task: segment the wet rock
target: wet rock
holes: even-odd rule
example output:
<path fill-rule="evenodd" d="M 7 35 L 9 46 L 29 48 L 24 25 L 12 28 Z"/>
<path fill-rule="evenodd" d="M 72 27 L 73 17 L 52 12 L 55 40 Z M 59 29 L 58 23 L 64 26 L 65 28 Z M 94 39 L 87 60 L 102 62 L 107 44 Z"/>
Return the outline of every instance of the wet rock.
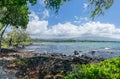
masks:
<path fill-rule="evenodd" d="M 79 52 L 75 50 L 74 53 L 74 55 L 79 55 Z"/>
<path fill-rule="evenodd" d="M 92 51 L 88 53 L 91 53 L 93 55 L 98 51 L 96 50 L 92 50 Z"/>
<path fill-rule="evenodd" d="M 66 56 L 59 54 L 60 55 L 53 54 L 55 55 L 51 54 L 41 54 L 38 56 L 32 55 L 36 57 L 24 58 L 23 59 L 21 58 L 19 62 L 21 63 L 16 62 L 19 64 L 17 65 L 16 63 L 16 66 L 15 66 L 18 71 L 17 71 L 16 75 L 18 78 L 22 76 L 25 79 L 33 78 L 34 79 L 59 79 L 66 75 L 68 73 L 66 72 L 72 71 L 72 67 L 73 69 L 72 65 L 75 64 L 85 64 L 93 62 L 94 63 L 99 62 L 103 59 L 99 59 L 95 58 L 97 59 L 94 58 L 94 59 L 88 56 L 84 55 L 78 56 L 80 57 L 72 56 Z M 28 76 L 27 78 L 25 77 Z M 19 65 L 20 64 L 22 65 Z"/>
<path fill-rule="evenodd" d="M 49 76 L 45 76 L 48 74 L 52 75 L 56 77 L 55 79 L 58 79 L 62 77 L 62 75 L 64 76 L 68 71 L 72 71 L 71 62 L 70 60 L 60 58 L 56 58 L 40 56 L 39 57 L 35 57 L 24 59 L 19 60 L 22 61 L 22 63 L 24 64 L 22 65 L 20 65 L 16 66 L 18 71 L 16 74 L 16 75 L 18 78 L 22 76 L 22 77 L 26 77 L 28 74 L 30 78 L 31 77 L 32 77 L 36 75 L 36 77 L 38 77 L 40 79 L 45 79 L 43 78 L 49 79 L 53 79 L 53 78 Z M 25 63 L 23 63 L 23 62 L 27 62 Z M 57 75 L 58 74 L 60 75 Z"/>
<path fill-rule="evenodd" d="M 47 73 L 48 75 L 48 73 L 55 76 L 57 74 L 65 75 L 66 71 L 72 71 L 72 69 L 71 64 L 69 60 L 55 59 L 53 59 L 51 60 L 45 63 L 47 64 L 45 65 L 41 68 L 40 67 L 39 77 L 42 79 L 43 75 L 45 77 Z M 57 75 L 56 78 L 57 79 Z"/>
<path fill-rule="evenodd" d="M 98 63 L 106 59 L 102 58 L 95 58 L 91 60 L 90 63 Z"/>
<path fill-rule="evenodd" d="M 1 51 L 1 53 L 7 53 L 14 52 L 18 52 L 16 50 L 12 49 L 8 49 L 2 48 Z"/>
<path fill-rule="evenodd" d="M 57 61 L 56 59 L 51 67 L 52 74 L 54 74 L 54 75 L 61 72 L 62 71 L 72 71 L 72 69 L 71 64 L 69 60 L 62 60 L 58 59 Z"/>
<path fill-rule="evenodd" d="M 90 61 L 79 57 L 74 57 L 72 60 L 73 63 L 76 64 L 86 64 Z"/>

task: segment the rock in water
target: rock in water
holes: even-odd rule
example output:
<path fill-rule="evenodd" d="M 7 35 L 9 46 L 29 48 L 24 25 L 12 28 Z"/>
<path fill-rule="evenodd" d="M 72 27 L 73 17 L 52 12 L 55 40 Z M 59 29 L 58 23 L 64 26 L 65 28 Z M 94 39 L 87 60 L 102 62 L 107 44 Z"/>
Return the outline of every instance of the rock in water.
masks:
<path fill-rule="evenodd" d="M 79 55 L 79 52 L 75 50 L 74 53 L 74 55 Z"/>

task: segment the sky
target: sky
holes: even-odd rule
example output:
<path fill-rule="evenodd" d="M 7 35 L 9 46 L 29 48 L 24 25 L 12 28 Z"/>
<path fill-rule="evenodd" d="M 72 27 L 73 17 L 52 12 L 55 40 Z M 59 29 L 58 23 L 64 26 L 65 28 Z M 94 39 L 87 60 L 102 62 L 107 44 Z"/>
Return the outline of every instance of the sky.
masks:
<path fill-rule="evenodd" d="M 114 3 L 110 9 L 106 10 L 104 15 L 96 16 L 93 22 L 90 17 L 91 12 L 90 8 L 87 7 L 88 3 L 87 0 L 72 0 L 66 3 L 60 7 L 58 14 L 55 14 L 55 12 L 47 9 L 44 7 L 43 0 L 39 0 L 36 5 L 33 6 L 29 5 L 29 9 L 31 13 L 29 16 L 30 17 L 30 21 L 29 21 L 27 30 L 30 34 L 32 38 L 47 39 L 84 39 L 101 40 L 120 40 L 120 14 L 119 16 L 120 11 L 119 6 L 120 8 L 119 2 L 120 4 L 120 0 L 114 0 Z"/>

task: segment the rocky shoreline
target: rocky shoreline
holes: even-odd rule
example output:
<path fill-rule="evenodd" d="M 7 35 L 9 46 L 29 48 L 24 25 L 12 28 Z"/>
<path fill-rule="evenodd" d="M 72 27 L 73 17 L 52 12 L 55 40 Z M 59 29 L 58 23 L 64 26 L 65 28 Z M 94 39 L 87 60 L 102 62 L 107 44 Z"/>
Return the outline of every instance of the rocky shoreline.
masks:
<path fill-rule="evenodd" d="M 8 52 L 4 53 L 6 52 L 0 54 L 0 60 L 2 61 L 6 61 L 4 66 L 5 72 L 9 73 L 8 75 L 12 74 L 12 79 L 58 79 L 62 78 L 69 72 L 73 70 L 75 65 L 78 64 L 83 64 L 94 63 L 98 63 L 104 60 L 103 58 L 92 58 L 84 55 L 78 56 L 80 55 L 65 56 L 67 55 L 57 54 L 50 53 L 44 54 L 45 53 L 41 54 L 39 53 L 25 52 L 11 51 L 13 52 Z"/>

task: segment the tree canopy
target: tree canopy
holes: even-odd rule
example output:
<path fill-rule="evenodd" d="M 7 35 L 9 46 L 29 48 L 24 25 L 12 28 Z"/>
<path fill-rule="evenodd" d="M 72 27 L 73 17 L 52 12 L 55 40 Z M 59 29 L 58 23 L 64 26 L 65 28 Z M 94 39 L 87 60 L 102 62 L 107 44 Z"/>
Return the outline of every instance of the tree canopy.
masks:
<path fill-rule="evenodd" d="M 7 39 L 12 39 L 12 43 L 10 44 L 14 45 L 19 44 L 25 43 L 23 42 L 29 43 L 31 39 L 29 33 L 24 30 L 26 29 L 18 28 L 19 29 L 13 28 L 13 30 L 7 34 Z"/>
<path fill-rule="evenodd" d="M 29 14 L 30 14 L 28 5 L 26 4 L 31 3 L 32 5 L 36 4 L 37 0 L 0 0 L 0 25 L 1 23 L 0 30 L 0 52 L 1 50 L 1 41 L 3 37 L 3 35 L 5 31 L 8 26 L 13 26 L 17 28 L 20 27 L 24 29 L 28 28 L 27 27 L 27 26 L 29 19 Z"/>
<path fill-rule="evenodd" d="M 56 12 L 58 12 L 58 11 L 60 7 L 60 6 L 69 1 L 71 0 L 44 0 L 44 4 L 46 5 L 46 8 L 53 10 Z"/>
<path fill-rule="evenodd" d="M 114 2 L 114 0 L 88 0 L 88 7 L 92 8 L 91 9 L 91 18 L 93 18 L 97 15 L 101 15 L 102 14 L 103 15 L 105 10 L 109 9 L 113 4 Z"/>
<path fill-rule="evenodd" d="M 1 0 L 0 3 L 0 23 L 4 24 L 5 26 L 6 24 L 9 25 L 17 27 L 20 26 L 20 27 L 25 28 L 27 27 L 27 24 L 29 20 L 28 14 L 29 16 L 29 12 L 27 4 L 28 1 L 33 4 L 37 3 L 36 2 L 36 0 Z"/>

